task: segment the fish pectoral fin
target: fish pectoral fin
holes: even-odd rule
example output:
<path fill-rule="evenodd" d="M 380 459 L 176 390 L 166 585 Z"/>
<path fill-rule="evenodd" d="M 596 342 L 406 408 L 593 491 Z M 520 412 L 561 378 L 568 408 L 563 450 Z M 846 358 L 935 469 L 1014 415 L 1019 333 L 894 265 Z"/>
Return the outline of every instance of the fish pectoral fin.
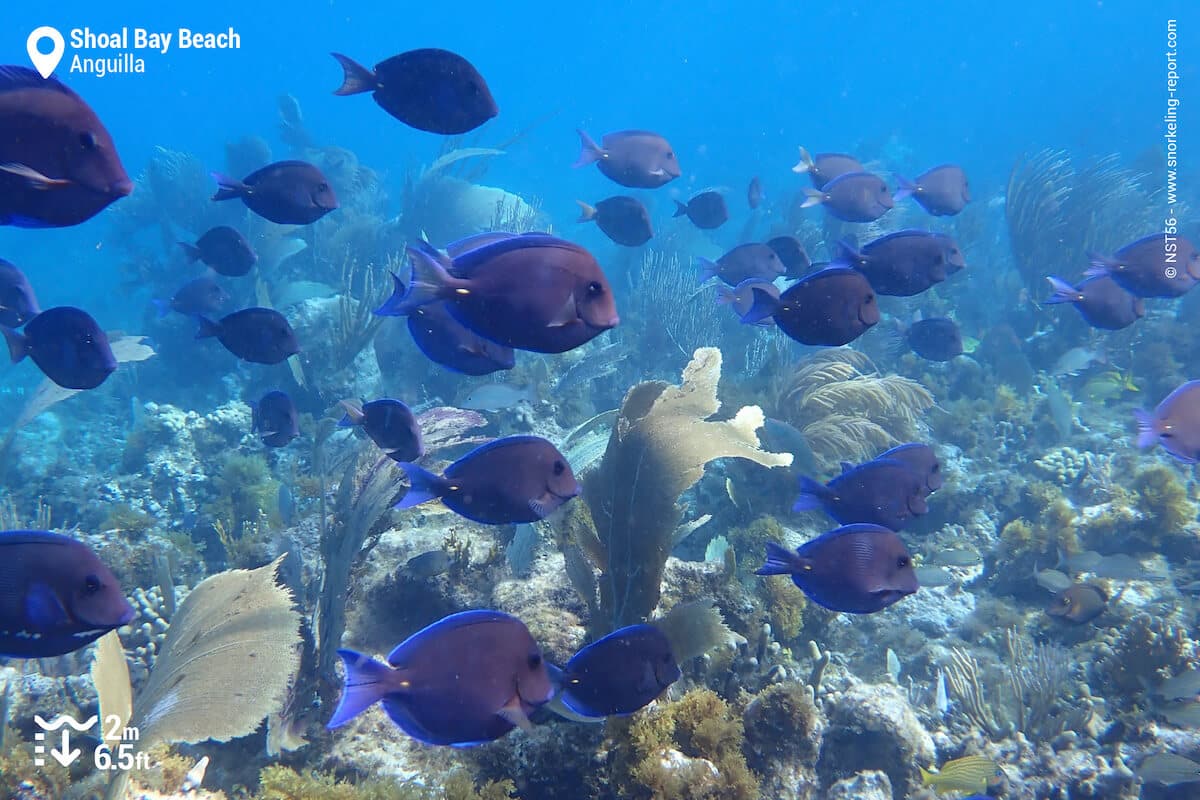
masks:
<path fill-rule="evenodd" d="M 547 504 L 548 498 L 545 496 L 528 501 L 528 506 L 533 513 L 537 515 L 540 519 L 544 519 L 548 515 L 549 511 Z"/>
<path fill-rule="evenodd" d="M 21 163 L 9 162 L 0 165 L 0 170 L 22 178 L 34 189 L 43 190 L 72 186 L 72 181 L 65 179 L 57 179 L 48 177 L 29 166 Z"/>
<path fill-rule="evenodd" d="M 28 621 L 36 628 L 47 628 L 56 626 L 67 620 L 69 616 L 57 594 L 47 584 L 38 582 L 30 585 L 25 601 L 25 610 Z"/>
<path fill-rule="evenodd" d="M 657 177 L 661 177 L 665 175 L 666 171 L 661 167 L 652 170 L 647 174 Z"/>
<path fill-rule="evenodd" d="M 547 324 L 548 328 L 565 327 L 565 326 L 578 323 L 579 319 L 574 293 L 571 293 L 562 307 L 555 314 Z"/>
<path fill-rule="evenodd" d="M 515 694 L 506 705 L 497 711 L 497 715 L 501 717 L 513 725 L 520 728 L 524 731 L 528 732 L 533 730 L 533 725 L 522 707 L 520 696 Z"/>

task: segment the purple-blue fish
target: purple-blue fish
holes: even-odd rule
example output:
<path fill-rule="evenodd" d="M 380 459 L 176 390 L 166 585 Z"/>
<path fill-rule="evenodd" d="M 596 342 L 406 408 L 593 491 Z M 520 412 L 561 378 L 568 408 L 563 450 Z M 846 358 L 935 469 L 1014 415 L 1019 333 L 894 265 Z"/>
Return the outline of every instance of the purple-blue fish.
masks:
<path fill-rule="evenodd" d="M 957 324 L 954 320 L 944 317 L 932 317 L 918 320 L 899 330 L 896 350 L 900 352 L 910 350 L 923 359 L 938 362 L 949 361 L 963 353 L 963 343 L 961 333 Z"/>
<path fill-rule="evenodd" d="M 416 740 L 435 745 L 468 746 L 498 739 L 517 727 L 530 728 L 529 714 L 552 699 L 555 691 L 540 649 L 521 620 L 498 611 L 475 610 L 449 615 L 410 636 L 389 653 L 386 664 L 347 648 L 337 651 L 345 666 L 345 685 L 338 705 L 327 727 L 332 729 L 345 724 L 378 701 L 396 725 Z"/>
<path fill-rule="evenodd" d="M 716 302 L 720 305 L 728 305 L 740 319 L 746 316 L 750 311 L 754 302 L 754 290 L 757 289 L 777 299 L 780 295 L 780 290 L 774 283 L 755 278 L 749 278 L 732 288 L 722 284 L 717 286 L 717 297 Z M 753 324 L 767 327 L 775 324 L 773 317 L 767 316 Z"/>
<path fill-rule="evenodd" d="M 766 244 L 756 243 L 747 243 L 735 247 L 723 255 L 715 262 L 702 257 L 696 259 L 701 269 L 699 280 L 702 283 L 713 277 L 717 277 L 729 286 L 736 286 L 749 279 L 772 281 L 777 277 L 784 274 L 786 267 L 777 252 Z"/>
<path fill-rule="evenodd" d="M 643 204 L 634 197 L 619 195 L 600 200 L 593 206 L 576 200 L 582 210 L 578 222 L 595 221 L 602 232 L 617 244 L 629 247 L 636 247 L 646 243 L 653 237 L 653 229 L 648 212 Z"/>
<path fill-rule="evenodd" d="M 916 516 L 927 513 L 926 492 L 926 478 L 901 461 L 889 458 L 872 460 L 844 472 L 824 485 L 806 476 L 800 478 L 800 495 L 793 507 L 794 512 L 822 510 L 841 524 L 864 523 L 879 525 L 894 531 L 900 530 Z"/>
<path fill-rule="evenodd" d="M 934 216 L 949 216 L 959 214 L 971 199 L 968 180 L 964 171 L 959 165 L 946 164 L 932 168 L 912 181 L 896 175 L 896 181 L 899 188 L 893 197 L 896 202 L 911 196 L 929 213 Z"/>
<path fill-rule="evenodd" d="M 1163 400 L 1152 414 L 1139 408 L 1135 413 L 1138 426 L 1137 447 L 1144 449 L 1160 444 L 1170 455 L 1187 464 L 1193 464 L 1200 460 L 1200 380 L 1194 380 L 1182 384 Z"/>
<path fill-rule="evenodd" d="M 1086 322 L 1093 327 L 1108 330 L 1119 330 L 1129 326 L 1145 315 L 1145 305 L 1143 299 L 1126 291 L 1109 275 L 1100 275 L 1087 278 L 1075 287 L 1060 278 L 1050 276 L 1046 277 L 1055 293 L 1045 300 L 1046 304 L 1071 303 L 1080 313 Z"/>
<path fill-rule="evenodd" d="M 759 576 L 790 575 L 793 581 L 809 598 L 823 607 L 835 611 L 861 614 L 878 612 L 918 590 L 919 584 L 910 555 L 897 534 L 887 528 L 871 524 L 851 524 L 829 531 L 791 551 L 773 542 L 766 544 L 766 563 L 755 572 Z"/>
<path fill-rule="evenodd" d="M 572 657 L 561 671 L 559 696 L 568 709 L 582 717 L 599 718 L 632 714 L 662 695 L 682 675 L 669 641 L 660 628 L 650 624 L 635 624 L 615 631 L 583 648 Z"/>
<path fill-rule="evenodd" d="M 135 613 L 110 569 L 84 544 L 74 539 L 47 531 L 33 530 L 0 531 L 0 656 L 25 659 L 54 657 L 78 650 L 106 633 L 132 621 Z"/>
<path fill-rule="evenodd" d="M 1200 252 L 1187 238 L 1156 232 L 1123 247 L 1110 257 L 1092 255 L 1092 265 L 1085 274 L 1089 276 L 1108 275 L 1126 290 L 1140 297 L 1162 297 L 1169 298 L 1182 296 L 1200 281 Z"/>
<path fill-rule="evenodd" d="M 19 268 L 4 259 L 0 259 L 0 326 L 18 328 L 41 312 L 33 289 L 27 278 Z"/>
<path fill-rule="evenodd" d="M 577 130 L 581 143 L 581 154 L 573 166 L 577 168 L 596 163 L 601 173 L 618 184 L 631 188 L 655 189 L 681 176 L 681 169 L 675 153 L 667 140 L 660 135 L 649 131 L 629 130 L 610 133 L 603 136 L 600 145 L 596 144 L 583 130 Z"/>
<path fill-rule="evenodd" d="M 89 314 L 75 307 L 56 307 L 44 311 L 31 319 L 20 332 L 4 327 L 0 329 L 6 339 L 12 363 L 18 363 L 28 355 L 42 372 L 55 383 L 64 388 L 81 390 L 92 389 L 102 384 L 117 367 L 117 361 L 112 351 L 106 334 Z"/>
<path fill-rule="evenodd" d="M 491 341 L 473 332 L 453 317 L 443 301 L 419 307 L 407 315 L 407 326 L 414 342 L 424 355 L 433 362 L 459 373 L 478 376 L 511 369 L 515 366 L 515 355 L 512 348 Z M 402 294 L 404 290 L 398 282 L 398 291 Z M 385 313 L 383 308 L 375 313 Z"/>
<path fill-rule="evenodd" d="M 880 320 L 880 314 L 874 290 L 862 274 L 850 268 L 828 268 L 802 278 L 777 297 L 757 287 L 750 287 L 754 299 L 750 309 L 742 318 L 743 324 L 758 324 L 771 317 L 782 332 L 794 340 L 807 345 L 840 346 L 855 340 Z"/>
<path fill-rule="evenodd" d="M 377 104 L 396 119 L 418 130 L 445 135 L 460 135 L 475 129 L 496 116 L 499 109 L 484 78 L 472 64 L 460 55 L 443 49 L 425 48 L 405 52 L 382 61 L 372 71 L 340 53 L 331 53 L 344 70 L 344 83 L 333 93 L 342 97 L 371 91 Z"/>
<path fill-rule="evenodd" d="M 227 226 L 217 226 L 204 233 L 194 244 L 183 242 L 178 242 L 190 262 L 201 261 L 217 273 L 229 277 L 240 277 L 248 274 L 257 262 L 257 255 L 243 235 L 234 228 Z"/>
<path fill-rule="evenodd" d="M 676 210 L 673 217 L 686 216 L 699 229 L 709 230 L 718 228 L 729 219 L 729 215 L 726 202 L 721 193 L 714 191 L 705 191 L 691 198 L 686 204 L 676 200 Z"/>
<path fill-rule="evenodd" d="M 285 446 L 299 435 L 297 410 L 289 395 L 282 391 L 275 390 L 265 393 L 259 401 L 250 403 L 252 411 L 252 432 L 258 433 L 263 443 L 268 447 L 277 448 Z"/>
<path fill-rule="evenodd" d="M 921 293 L 965 267 L 965 260 L 955 241 L 947 235 L 919 230 L 901 230 L 873 240 L 857 250 L 846 241 L 837 242 L 834 264 L 853 268 L 863 273 L 879 294 L 893 296 L 911 296 Z"/>
<path fill-rule="evenodd" d="M 172 311 L 188 316 L 217 314 L 228 306 L 232 298 L 218 282 L 209 276 L 202 276 L 186 283 L 168 300 L 156 299 L 152 301 L 156 308 L 160 318 Z"/>
<path fill-rule="evenodd" d="M 293 330 L 285 317 L 273 309 L 254 307 L 233 312 L 215 322 L 204 316 L 197 316 L 199 327 L 195 339 L 216 337 L 224 347 L 239 358 L 255 363 L 272 364 L 279 363 L 301 351 Z"/>
<path fill-rule="evenodd" d="M 545 353 L 560 353 L 576 348 L 620 323 L 610 284 L 595 258 L 582 247 L 547 234 L 529 233 L 492 242 L 454 257 L 441 254 L 423 241 L 407 249 L 414 266 L 414 279 L 402 297 L 392 297 L 384 305 L 392 313 L 405 314 L 430 303 L 444 301 L 454 318 L 477 334 L 507 347 Z"/>
<path fill-rule="evenodd" d="M 945 483 L 939 460 L 933 448 L 923 443 L 907 443 L 891 448 L 872 460 L 891 459 L 905 464 L 922 478 L 924 483 L 924 492 L 926 496 L 940 488 Z M 853 466 L 843 463 L 843 473 Z"/>
<path fill-rule="evenodd" d="M 219 187 L 212 200 L 217 202 L 239 197 L 250 210 L 269 221 L 279 224 L 304 225 L 312 223 L 339 207 L 335 192 L 321 171 L 311 163 L 295 160 L 270 163 L 240 181 L 217 173 L 212 173 Z"/>
<path fill-rule="evenodd" d="M 398 462 L 412 462 L 420 458 L 424 453 L 421 431 L 416 417 L 407 405 L 397 399 L 384 398 L 363 403 L 343 400 L 341 404 L 346 413 L 339 423 L 339 427 L 360 427 L 374 443 L 387 453 L 389 457 Z"/>
<path fill-rule="evenodd" d="M 34 228 L 71 226 L 87 221 L 115 201 L 132 193 L 133 185 L 123 167 L 109 133 L 86 101 L 55 77 L 44 78 L 26 66 L 0 65 L 0 224 Z"/>
<path fill-rule="evenodd" d="M 448 466 L 442 476 L 435 475 L 412 463 L 400 463 L 412 486 L 396 508 L 404 509 L 437 499 L 460 516 L 485 524 L 507 524 L 538 521 L 580 493 L 581 489 L 565 457 L 547 440 L 534 436 L 509 436 L 482 445 Z"/>
<path fill-rule="evenodd" d="M 819 189 L 804 188 L 806 198 L 801 207 L 806 208 L 821 204 L 830 215 L 847 222 L 871 222 L 878 219 L 895 205 L 885 181 L 877 175 L 864 172 L 852 172 L 843 174 L 825 184 Z"/>
<path fill-rule="evenodd" d="M 866 172 L 863 164 L 857 159 L 850 155 L 839 153 L 818 153 L 815 157 L 811 156 L 805 148 L 800 147 L 800 160 L 792 169 L 793 172 L 802 174 L 807 172 L 814 187 L 820 189 L 834 179 L 844 174 Z"/>

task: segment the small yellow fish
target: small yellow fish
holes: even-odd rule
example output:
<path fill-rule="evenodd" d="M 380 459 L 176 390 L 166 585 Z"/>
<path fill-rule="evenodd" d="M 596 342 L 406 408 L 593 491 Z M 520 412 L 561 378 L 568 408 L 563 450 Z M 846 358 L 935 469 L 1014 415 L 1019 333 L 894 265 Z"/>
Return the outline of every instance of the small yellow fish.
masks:
<path fill-rule="evenodd" d="M 931 772 L 919 767 L 924 785 L 932 787 L 936 793 L 951 792 L 968 792 L 983 793 L 1003 775 L 995 761 L 981 756 L 967 756 L 947 762 L 936 772 Z"/>

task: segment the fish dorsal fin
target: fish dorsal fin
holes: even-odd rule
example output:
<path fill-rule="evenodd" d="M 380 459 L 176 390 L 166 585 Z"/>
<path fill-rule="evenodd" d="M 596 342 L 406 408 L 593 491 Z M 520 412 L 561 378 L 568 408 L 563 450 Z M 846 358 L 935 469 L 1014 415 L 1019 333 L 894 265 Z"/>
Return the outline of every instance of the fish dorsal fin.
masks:
<path fill-rule="evenodd" d="M 840 462 L 841 474 L 846 474 L 854 469 L 855 465 L 850 462 L 845 461 Z"/>
<path fill-rule="evenodd" d="M 12 91 L 29 88 L 57 91 L 70 96 L 77 97 L 76 93 L 52 75 L 48 78 L 44 78 L 35 70 L 25 67 L 13 65 L 0 66 L 0 92 Z"/>
<path fill-rule="evenodd" d="M 486 261 L 506 253 L 524 249 L 545 247 L 581 251 L 580 246 L 546 233 L 530 232 L 491 242 L 462 253 L 454 260 L 453 271 L 455 275 L 469 276 L 475 268 Z"/>
<path fill-rule="evenodd" d="M 531 442 L 546 442 L 541 437 L 529 435 L 514 435 L 501 438 L 482 444 L 455 462 L 455 465 L 476 457 L 493 450 L 498 450 Z M 447 469 L 445 474 L 450 475 L 450 468 Z"/>
<path fill-rule="evenodd" d="M 411 636 L 395 647 L 387 657 L 388 663 L 395 667 L 405 660 L 408 653 L 414 646 L 434 635 L 475 625 L 517 621 L 513 617 L 500 611 L 488 610 L 471 610 L 453 614 L 426 627 Z"/>
<path fill-rule="evenodd" d="M 31 530 L 15 530 L 3 532 L 0 536 L 0 547 L 33 544 L 45 544 L 65 546 L 75 543 L 74 539 L 47 531 Z"/>

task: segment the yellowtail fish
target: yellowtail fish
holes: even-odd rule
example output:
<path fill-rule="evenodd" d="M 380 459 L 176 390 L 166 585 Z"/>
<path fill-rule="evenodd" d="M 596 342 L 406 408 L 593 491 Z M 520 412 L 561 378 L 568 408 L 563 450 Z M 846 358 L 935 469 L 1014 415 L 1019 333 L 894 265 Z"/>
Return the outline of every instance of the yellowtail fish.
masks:
<path fill-rule="evenodd" d="M 919 767 L 923 784 L 932 787 L 936 793 L 951 792 L 984 792 L 1003 775 L 996 762 L 981 756 L 968 756 L 947 762 L 936 772 L 931 772 Z"/>
<path fill-rule="evenodd" d="M 1132 373 L 1122 373 L 1115 370 L 1111 370 L 1087 380 L 1083 388 L 1083 395 L 1088 399 L 1094 402 L 1101 402 L 1118 398 L 1127 392 L 1137 392 L 1141 389 L 1133 382 Z"/>

